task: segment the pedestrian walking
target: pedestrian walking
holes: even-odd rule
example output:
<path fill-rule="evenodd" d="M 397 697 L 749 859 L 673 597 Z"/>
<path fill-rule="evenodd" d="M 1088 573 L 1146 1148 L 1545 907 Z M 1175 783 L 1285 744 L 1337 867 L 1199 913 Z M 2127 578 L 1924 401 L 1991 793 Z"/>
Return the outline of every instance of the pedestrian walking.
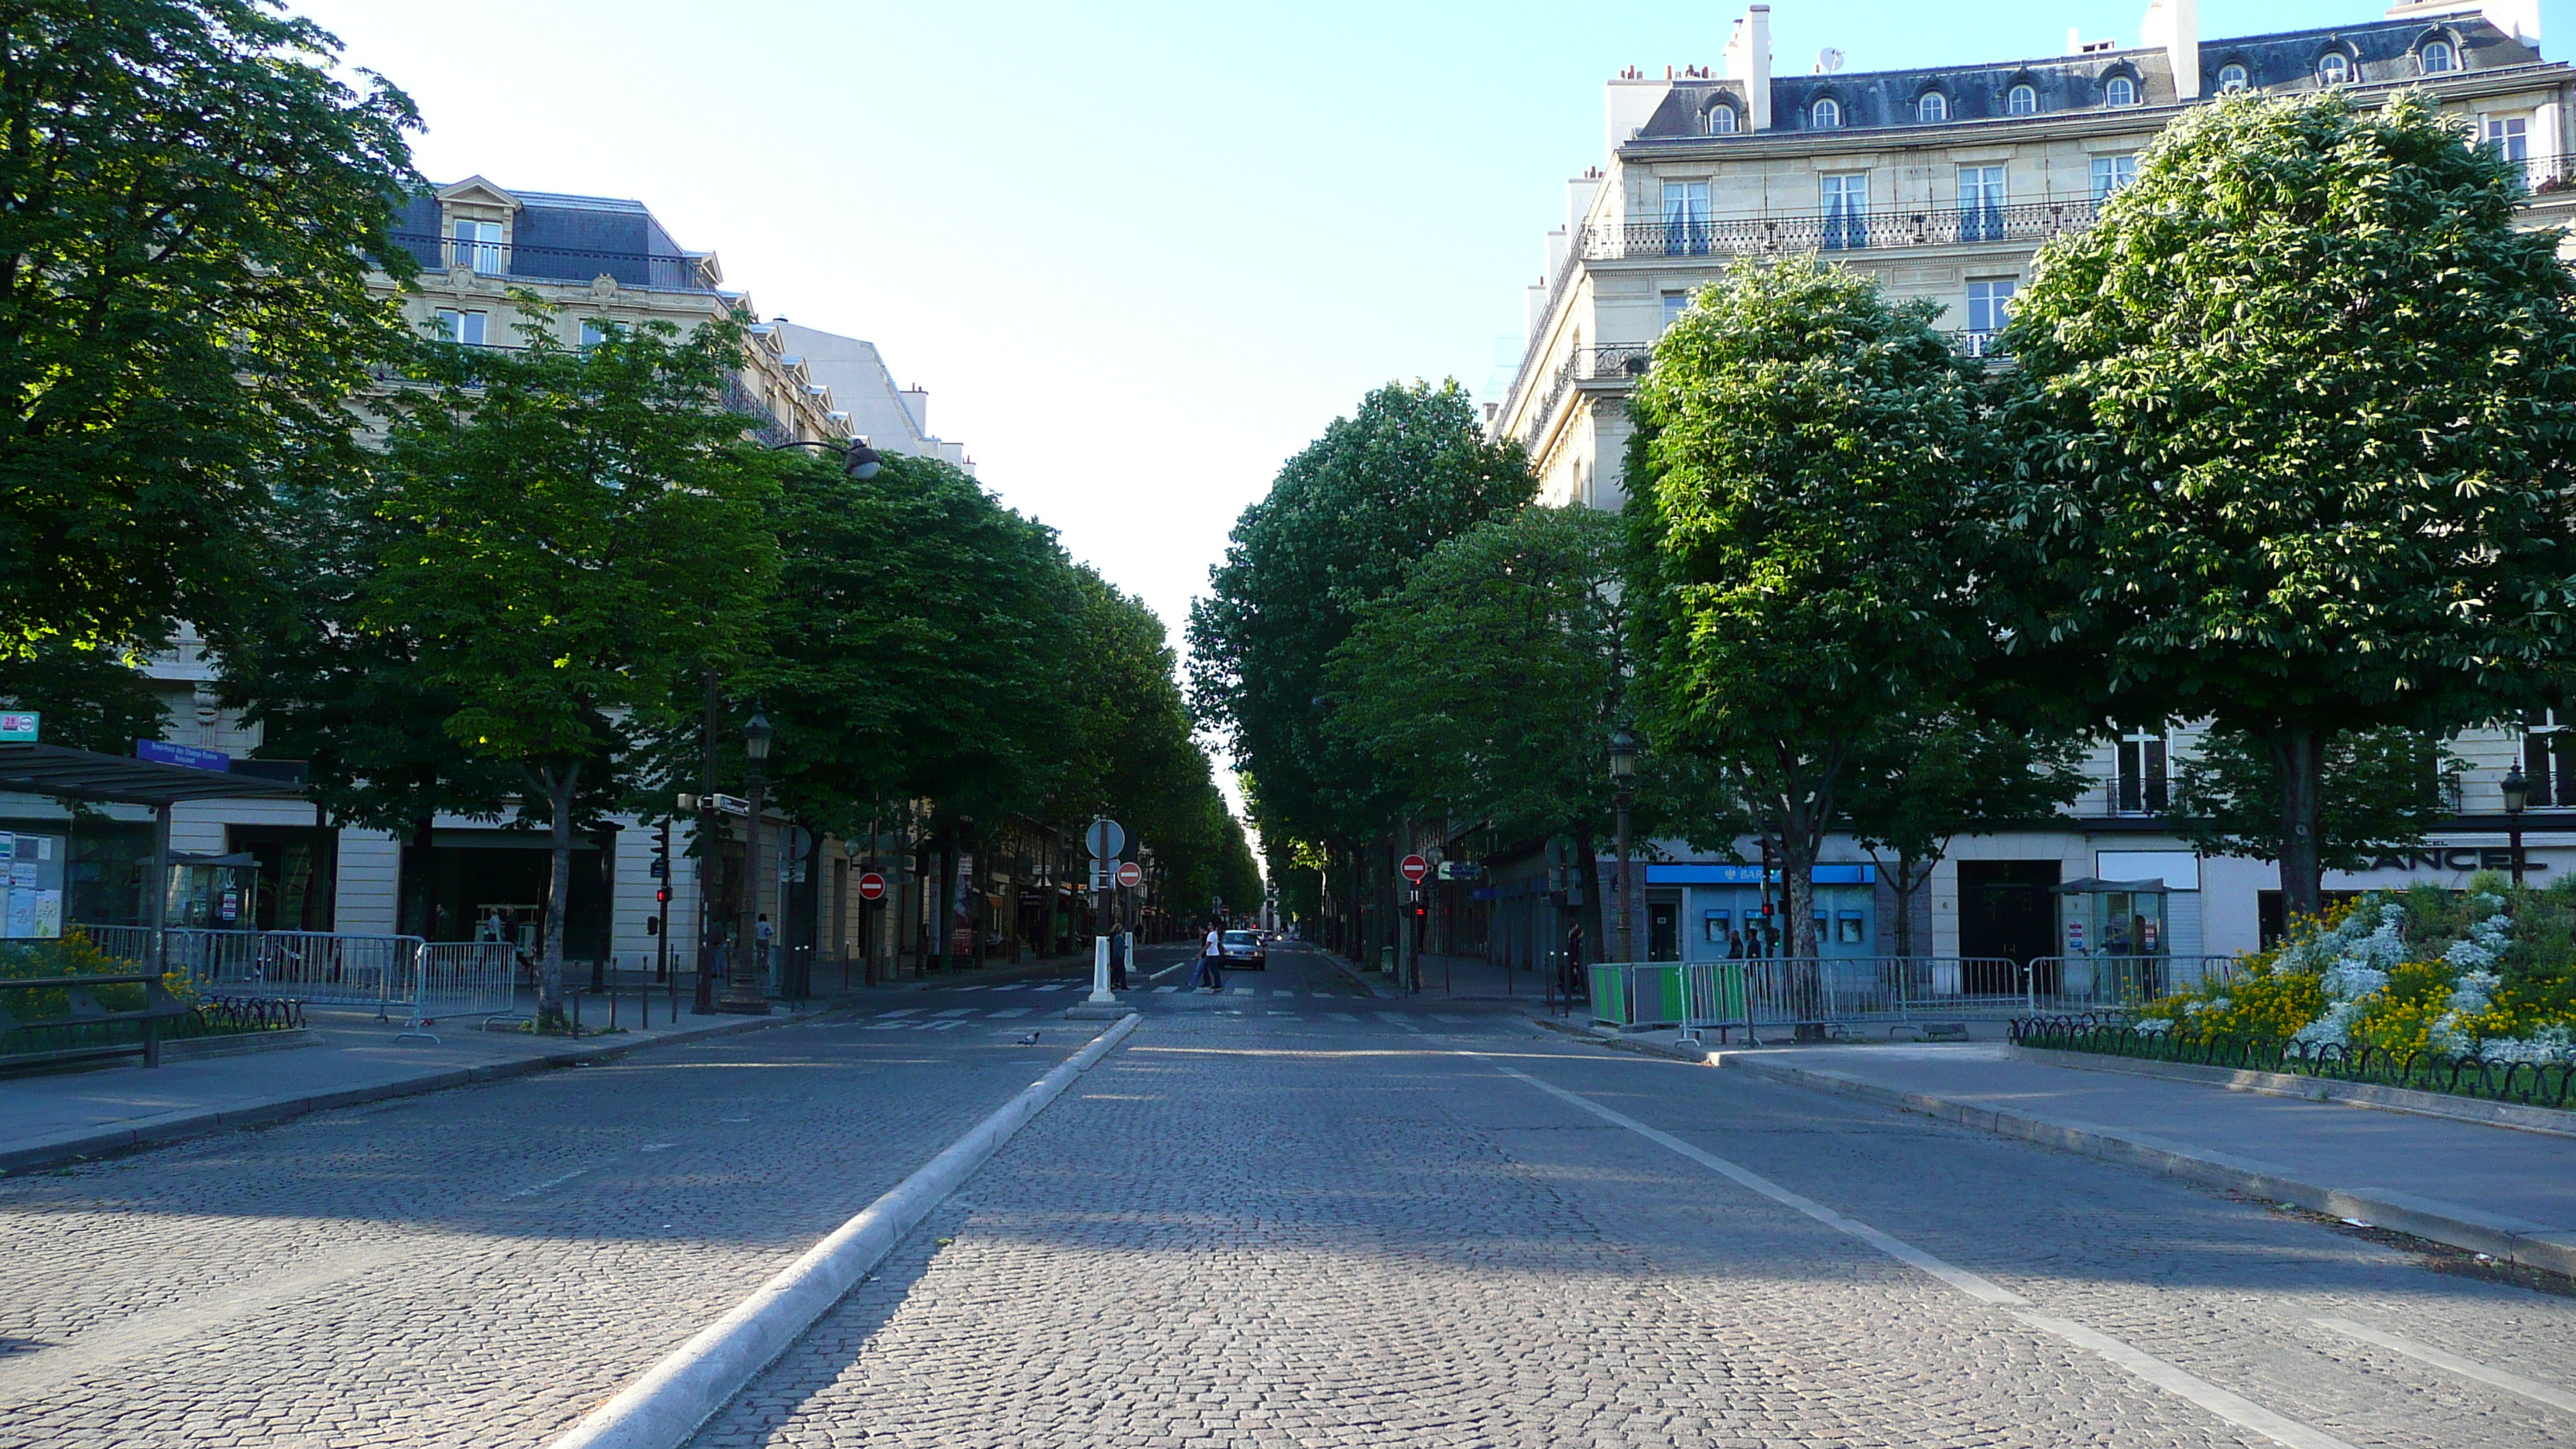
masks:
<path fill-rule="evenodd" d="M 1221 931 L 1217 925 L 1211 924 L 1204 937 L 1201 959 L 1193 979 L 1193 988 L 1214 993 L 1222 991 L 1221 963 L 1222 951 Z"/>
<path fill-rule="evenodd" d="M 1110 986 L 1113 991 L 1129 990 L 1128 979 L 1129 960 L 1132 947 L 1132 938 L 1125 926 L 1121 925 L 1112 931 L 1110 943 Z"/>

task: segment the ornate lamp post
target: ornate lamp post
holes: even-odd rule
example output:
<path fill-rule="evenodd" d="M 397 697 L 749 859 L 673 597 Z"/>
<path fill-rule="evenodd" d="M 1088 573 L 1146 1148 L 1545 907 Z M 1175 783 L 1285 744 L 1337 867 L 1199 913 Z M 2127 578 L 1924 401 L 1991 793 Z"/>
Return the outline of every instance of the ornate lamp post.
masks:
<path fill-rule="evenodd" d="M 2501 787 L 2504 807 L 2509 827 L 2509 850 L 2512 886 L 2519 891 L 2524 885 L 2524 862 L 2521 819 L 2528 804 L 2529 785 L 2518 764 L 2511 765 Z"/>
<path fill-rule="evenodd" d="M 1617 877 L 1619 898 L 1617 936 L 1620 962 L 1635 961 L 1632 951 L 1633 896 L 1630 878 L 1630 811 L 1633 801 L 1633 781 L 1639 744 L 1631 731 L 1623 726 L 1615 731 L 1609 750 L 1611 772 L 1615 788 Z"/>
<path fill-rule="evenodd" d="M 748 817 L 745 834 L 744 895 L 736 947 L 732 955 L 732 968 L 722 1009 L 729 1013 L 767 1015 L 770 1009 L 766 992 L 767 963 L 756 934 L 761 894 L 760 841 L 764 808 L 765 766 L 776 733 L 757 705 L 743 732 L 747 765 Z"/>

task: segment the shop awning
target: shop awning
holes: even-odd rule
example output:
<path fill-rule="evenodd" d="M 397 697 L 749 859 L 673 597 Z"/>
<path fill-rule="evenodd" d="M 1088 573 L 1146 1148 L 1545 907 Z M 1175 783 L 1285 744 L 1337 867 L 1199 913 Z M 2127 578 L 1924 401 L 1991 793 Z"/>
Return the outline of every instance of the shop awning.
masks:
<path fill-rule="evenodd" d="M 302 798 L 300 786 L 259 776 L 201 769 L 42 744 L 0 743 L 0 790 L 69 799 L 161 807 L 197 799 Z"/>
<path fill-rule="evenodd" d="M 2163 878 L 2118 881 L 2086 877 L 2061 883 L 2056 889 L 2061 894 L 2155 893 L 2168 893 L 2171 889 Z"/>

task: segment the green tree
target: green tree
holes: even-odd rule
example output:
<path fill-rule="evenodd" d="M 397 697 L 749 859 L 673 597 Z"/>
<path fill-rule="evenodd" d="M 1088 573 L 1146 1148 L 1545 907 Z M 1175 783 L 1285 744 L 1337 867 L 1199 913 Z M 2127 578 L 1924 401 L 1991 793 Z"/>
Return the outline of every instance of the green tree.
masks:
<path fill-rule="evenodd" d="M 1665 333 L 1631 404 L 1647 433 L 1633 486 L 1640 555 L 1633 587 L 1650 736 L 1661 750 L 1701 754 L 1722 766 L 1779 841 L 1795 955 L 1814 956 L 1812 868 L 1850 764 L 1908 719 L 1920 719 L 1956 695 L 1988 637 L 1977 603 L 1965 491 L 1991 451 L 1974 376 L 1929 327 L 1934 303 L 1889 304 L 1873 279 L 1801 260 L 1733 268 Z"/>
<path fill-rule="evenodd" d="M 2294 98 L 2223 97 L 2169 125 L 2091 231 L 2046 246 L 2005 335 L 2020 368 L 2011 425 L 2026 445 L 2023 477 L 1993 500 L 2034 577 L 2014 591 L 2035 601 L 2011 632 L 2023 662 L 2077 697 L 2097 718 L 2206 718 L 2258 745 L 2272 766 L 2284 897 L 2294 914 L 2316 911 L 2323 858 L 2321 779 L 2339 735 L 2400 725 L 2427 732 L 2509 711 L 2568 649 L 2576 621 L 2576 533 L 2566 511 L 2576 422 L 2576 282 L 2556 256 L 2557 233 L 2516 231 L 2519 169 L 2467 137 L 2426 95 L 2405 92 L 2379 111 L 2333 90 Z"/>
<path fill-rule="evenodd" d="M 775 579 L 774 464 L 742 439 L 742 421 L 722 408 L 723 385 L 743 346 L 739 324 L 713 321 L 683 339 L 667 323 L 617 330 L 594 347 L 566 348 L 535 298 L 522 297 L 521 350 L 437 346 L 427 351 L 426 386 L 391 397 L 390 481 L 373 503 L 393 532 L 364 591 L 367 628 L 417 642 L 420 680 L 456 699 L 444 729 L 476 754 L 517 768 L 524 781 L 519 810 L 547 826 L 553 856 L 543 960 L 543 1013 L 559 1015 L 572 834 L 581 817 L 616 799 L 641 716 L 665 703 L 682 664 L 747 646 Z"/>
<path fill-rule="evenodd" d="M 1517 443 L 1488 444 L 1467 395 L 1453 382 L 1380 387 L 1283 466 L 1268 495 L 1239 518 L 1207 596 L 1193 605 L 1190 624 L 1191 702 L 1201 721 L 1224 737 L 1238 766 L 1260 781 L 1258 822 L 1267 841 L 1342 842 L 1388 825 L 1392 806 L 1374 763 L 1364 752 L 1325 732 L 1314 701 L 1326 692 L 1326 657 L 1350 633 L 1359 606 L 1400 586 L 1413 564 L 1439 542 L 1530 499 L 1535 488 Z"/>
<path fill-rule="evenodd" d="M 134 740 L 160 737 L 164 716 L 163 704 L 142 667 L 147 649 L 167 646 L 167 636 L 132 640 L 124 647 L 77 643 L 58 634 L 28 643 L 15 657 L 0 653 L 0 699 L 13 708 L 40 711 L 44 742 L 113 754 L 128 753 Z"/>
<path fill-rule="evenodd" d="M 0 8 L 0 389 L 14 401 L 0 428 L 0 590 L 11 600 L 0 660 L 43 654 L 58 668 L 157 644 L 181 617 L 217 624 L 259 577 L 261 522 L 274 483 L 349 455 L 356 420 L 343 403 L 369 384 L 368 366 L 404 344 L 397 304 L 368 285 L 370 269 L 408 275 L 411 259 L 388 239 L 396 205 L 415 182 L 402 133 L 418 123 L 409 100 L 370 74 L 363 95 L 335 80 L 337 41 L 265 0 L 21 0 Z"/>
<path fill-rule="evenodd" d="M 1838 791 L 1847 826 L 1896 893 L 1895 955 L 1915 955 L 1912 903 L 1959 834 L 1975 834 L 2047 819 L 2082 793 L 2088 781 L 2077 767 L 2087 751 L 2081 736 L 2031 731 L 1983 716 L 1970 707 L 1953 707 L 1927 719 L 1898 722 L 1854 759 Z"/>
<path fill-rule="evenodd" d="M 1328 657 L 1331 734 L 1370 759 L 1410 814 L 1486 823 L 1510 840 L 1570 834 L 1582 860 L 1591 860 L 1613 808 L 1608 748 L 1626 708 L 1625 528 L 1617 516 L 1580 507 L 1530 507 L 1493 517 L 1431 549 L 1394 591 L 1358 606 L 1354 630 Z M 1585 892 L 1588 936 L 1601 941 L 1600 892 Z"/>
<path fill-rule="evenodd" d="M 2450 794 L 2466 765 L 2446 749 L 2444 740 L 2408 726 L 2336 732 L 2325 744 L 2317 790 L 2315 853 L 2320 870 L 2362 870 L 2378 855 L 2422 846 L 2427 831 L 2453 811 Z M 2281 862 L 2284 850 L 2277 764 L 2266 743 L 2239 730 L 2215 729 L 2202 736 L 2195 750 L 2175 762 L 2172 807 L 2176 830 L 2205 856 L 2239 856 L 2267 862 Z"/>
<path fill-rule="evenodd" d="M 521 782 L 512 766 L 478 753 L 448 732 L 447 722 L 462 706 L 456 691 L 431 678 L 417 631 L 370 623 L 371 590 L 402 527 L 378 510 L 379 490 L 395 485 L 379 476 L 281 487 L 266 533 L 273 577 L 215 637 L 218 699 L 260 730 L 264 757 L 305 761 L 307 793 L 334 819 L 428 845 L 432 821 L 441 814 L 497 819 Z"/>

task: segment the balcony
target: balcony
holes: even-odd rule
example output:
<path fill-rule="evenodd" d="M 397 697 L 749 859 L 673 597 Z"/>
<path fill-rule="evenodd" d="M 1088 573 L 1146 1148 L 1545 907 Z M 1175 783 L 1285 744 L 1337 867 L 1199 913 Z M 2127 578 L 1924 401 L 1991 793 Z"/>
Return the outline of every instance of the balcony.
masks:
<path fill-rule="evenodd" d="M 1606 380 L 1632 381 L 1643 376 L 1651 364 L 1652 344 L 1632 344 L 1576 348 L 1556 370 L 1523 432 L 1523 446 L 1534 451 L 1569 390 L 1578 382 Z"/>
<path fill-rule="evenodd" d="M 603 274 L 630 289 L 711 293 L 718 288 L 713 258 L 701 255 L 606 251 L 397 233 L 390 240 L 411 254 L 425 270 L 443 272 L 459 267 L 499 280 L 586 286 Z"/>
<path fill-rule="evenodd" d="M 2054 236 L 2089 228 L 2097 212 L 2091 200 L 2066 200 L 1948 208 L 1898 207 L 1830 212 L 1769 214 L 1743 218 L 1643 220 L 1587 228 L 1582 239 L 1585 260 L 1606 260 L 1705 256 L 1720 259 L 1994 243 L 2040 243 Z"/>

